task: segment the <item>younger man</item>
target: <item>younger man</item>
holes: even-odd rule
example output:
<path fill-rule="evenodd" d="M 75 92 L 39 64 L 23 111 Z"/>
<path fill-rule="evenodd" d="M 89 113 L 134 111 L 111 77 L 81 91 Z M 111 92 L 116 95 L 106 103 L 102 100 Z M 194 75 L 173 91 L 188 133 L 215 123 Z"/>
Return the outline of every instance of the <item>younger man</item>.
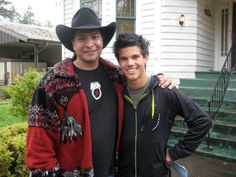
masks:
<path fill-rule="evenodd" d="M 188 156 L 194 152 L 200 144 L 202 139 L 207 133 L 211 127 L 212 123 L 211 118 L 192 101 L 187 97 L 175 89 L 164 89 L 158 86 L 159 82 L 155 77 L 149 78 L 145 70 L 145 65 L 147 64 L 149 55 L 149 42 L 141 36 L 131 33 L 119 34 L 114 46 L 114 52 L 123 73 L 127 80 L 127 86 L 125 87 L 124 102 L 124 119 L 119 154 L 118 171 L 120 177 L 152 177 L 156 176 L 161 177 L 167 177 L 169 170 L 169 165 L 176 160 Z M 188 130 L 181 140 L 171 148 L 167 149 L 167 142 L 177 114 L 183 117 L 187 125 Z"/>

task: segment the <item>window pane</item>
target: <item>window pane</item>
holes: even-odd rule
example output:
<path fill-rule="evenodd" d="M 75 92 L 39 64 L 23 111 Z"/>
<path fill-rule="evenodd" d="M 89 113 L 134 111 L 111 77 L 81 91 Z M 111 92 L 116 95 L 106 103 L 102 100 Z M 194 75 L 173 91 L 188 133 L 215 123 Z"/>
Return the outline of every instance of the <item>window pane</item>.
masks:
<path fill-rule="evenodd" d="M 117 16 L 120 17 L 133 17 L 135 16 L 134 11 L 134 0 L 117 0 Z"/>
<path fill-rule="evenodd" d="M 221 56 L 226 56 L 228 51 L 228 16 L 229 14 L 228 9 L 222 9 L 221 12 Z"/>
<path fill-rule="evenodd" d="M 225 49 L 224 47 L 225 53 L 225 57 L 227 55 L 228 49 L 228 13 L 229 15 L 228 9 L 226 9 L 225 14 L 225 35 L 224 33 L 225 37 L 224 36 L 225 40 Z"/>
<path fill-rule="evenodd" d="M 102 0 L 83 0 L 79 1 L 81 2 L 81 7 L 88 7 L 92 9 L 93 9 L 100 19 L 101 19 L 102 15 L 101 13 L 102 11 Z"/>
<path fill-rule="evenodd" d="M 118 19 L 117 20 L 117 33 L 130 32 L 134 32 L 135 28 L 134 30 L 134 20 L 130 20 L 124 19 L 126 20 Z"/>
<path fill-rule="evenodd" d="M 224 10 L 225 9 L 221 10 L 221 56 L 224 56 Z"/>

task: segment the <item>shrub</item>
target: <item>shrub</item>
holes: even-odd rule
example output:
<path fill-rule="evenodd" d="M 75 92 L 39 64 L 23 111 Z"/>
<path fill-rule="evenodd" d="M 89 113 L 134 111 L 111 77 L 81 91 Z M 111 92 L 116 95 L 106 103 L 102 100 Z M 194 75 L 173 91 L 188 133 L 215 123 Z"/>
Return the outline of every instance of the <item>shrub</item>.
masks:
<path fill-rule="evenodd" d="M 34 69 L 29 69 L 31 70 L 26 71 L 23 75 L 16 79 L 11 85 L 6 87 L 6 89 L 5 89 L 10 96 L 11 102 L 11 107 L 15 114 L 18 115 L 22 116 L 26 118 L 28 114 L 30 104 L 32 99 L 33 93 L 35 89 L 42 77 L 43 77 L 44 73 L 40 73 L 38 72 Z"/>
<path fill-rule="evenodd" d="M 5 91 L 5 86 L 0 86 L 0 100 L 8 99 L 10 97 L 6 90 Z"/>
<path fill-rule="evenodd" d="M 22 124 L 17 124 L 5 127 L 0 129 L 0 140 L 1 144 L 0 149 L 0 177 L 7 177 L 5 176 L 12 177 L 23 177 L 28 176 L 28 171 L 24 165 L 25 148 L 26 140 L 26 135 L 27 123 L 20 123 Z"/>
<path fill-rule="evenodd" d="M 12 113 L 12 111 L 10 107 L 10 99 L 6 99 L 2 100 L 0 98 L 0 127 L 3 127 L 11 125 L 17 123 L 21 123 L 26 122 L 26 121 L 25 117 L 21 117 L 16 115 Z"/>

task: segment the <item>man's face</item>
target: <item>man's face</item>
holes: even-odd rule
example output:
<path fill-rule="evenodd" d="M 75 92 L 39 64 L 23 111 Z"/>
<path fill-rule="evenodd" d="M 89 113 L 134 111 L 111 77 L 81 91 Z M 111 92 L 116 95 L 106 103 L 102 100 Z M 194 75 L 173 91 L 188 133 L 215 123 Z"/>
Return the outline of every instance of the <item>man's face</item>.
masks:
<path fill-rule="evenodd" d="M 81 69 L 87 69 L 82 67 L 87 67 L 92 66 L 97 63 L 98 63 L 98 60 L 102 52 L 103 46 L 103 40 L 101 34 L 99 30 L 78 30 L 75 34 L 73 42 L 72 40 L 73 48 L 77 56 L 77 63 Z"/>
<path fill-rule="evenodd" d="M 148 60 L 148 56 L 144 56 L 142 55 L 139 47 L 135 46 L 130 46 L 132 47 L 121 48 L 119 51 L 119 63 L 121 70 L 129 83 L 129 84 L 137 82 L 143 84 L 146 80 L 146 75 L 145 66 Z"/>

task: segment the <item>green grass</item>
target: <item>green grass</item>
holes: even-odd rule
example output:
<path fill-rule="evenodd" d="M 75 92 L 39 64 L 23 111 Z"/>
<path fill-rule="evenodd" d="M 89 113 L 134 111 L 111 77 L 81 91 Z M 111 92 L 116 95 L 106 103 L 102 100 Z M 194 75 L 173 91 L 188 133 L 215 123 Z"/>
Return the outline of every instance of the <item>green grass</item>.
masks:
<path fill-rule="evenodd" d="M 27 121 L 26 120 L 25 118 L 14 115 L 10 108 L 10 100 L 0 100 L 0 127 L 2 127 L 18 123 L 22 123 Z"/>

